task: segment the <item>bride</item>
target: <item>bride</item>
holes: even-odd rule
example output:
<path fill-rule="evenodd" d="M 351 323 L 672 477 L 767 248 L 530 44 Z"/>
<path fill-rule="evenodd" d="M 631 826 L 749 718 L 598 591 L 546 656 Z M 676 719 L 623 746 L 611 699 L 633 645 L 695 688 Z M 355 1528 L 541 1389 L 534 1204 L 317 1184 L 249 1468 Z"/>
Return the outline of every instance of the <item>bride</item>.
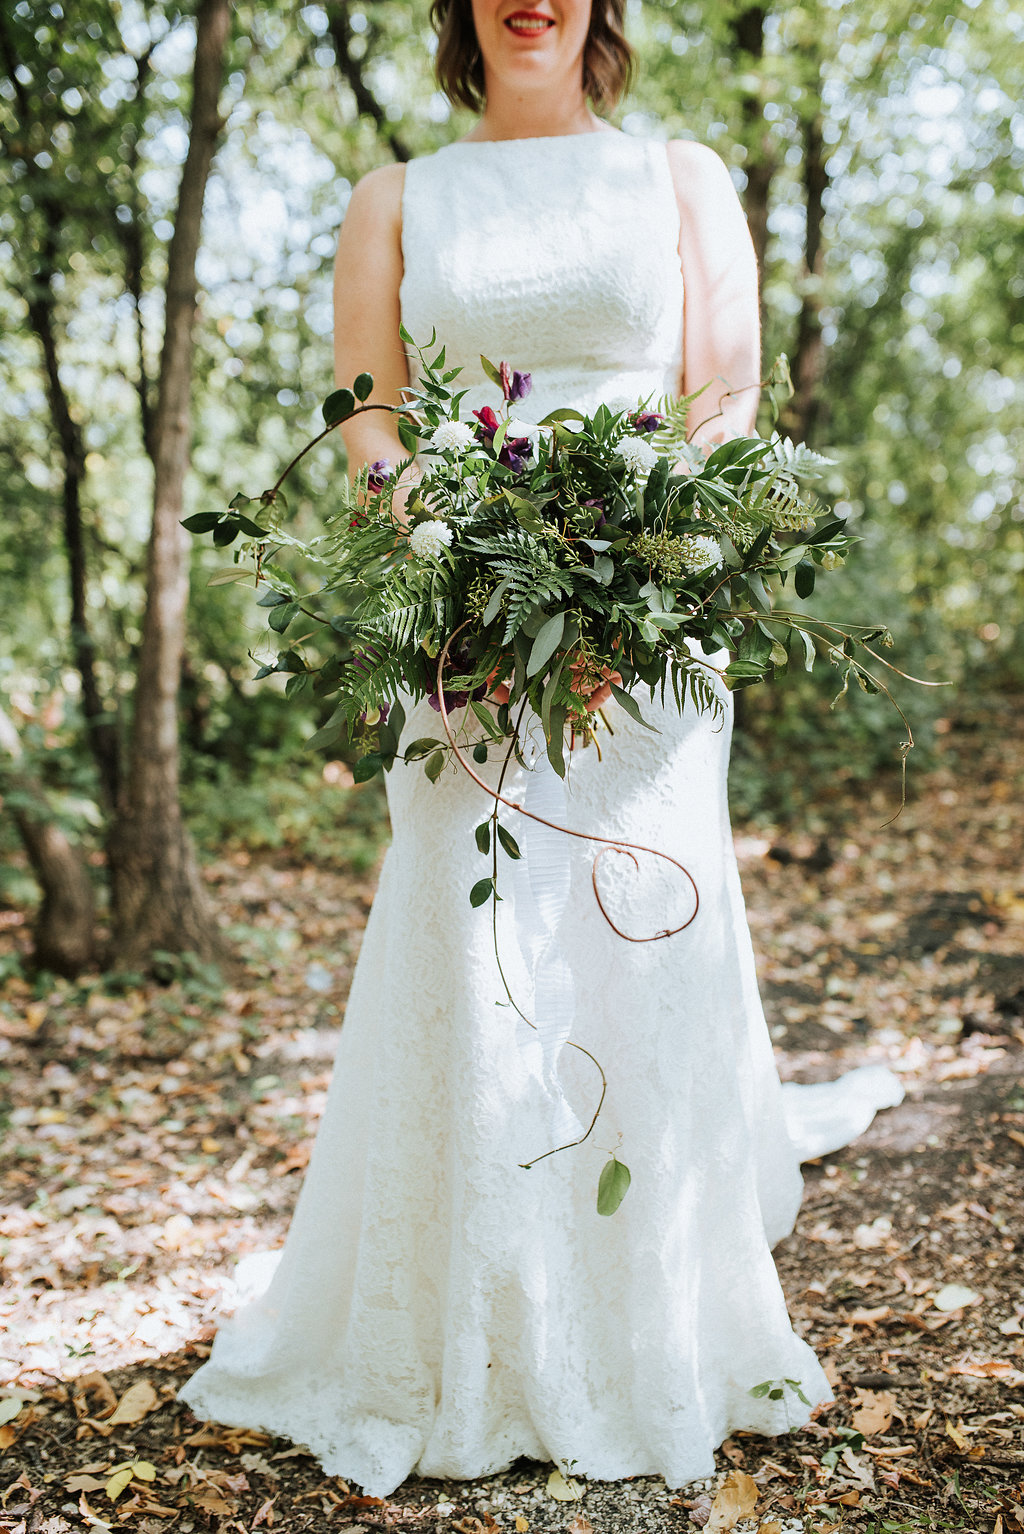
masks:
<path fill-rule="evenodd" d="M 736 1428 L 774 1434 L 801 1423 L 831 1392 L 813 1352 L 792 1330 L 770 1249 L 793 1225 L 801 1193 L 799 1162 L 852 1139 L 900 1089 L 888 1073 L 872 1067 L 824 1087 L 780 1088 L 759 998 L 728 821 L 726 779 L 731 716 L 724 688 L 720 718 L 643 702 L 656 735 L 610 704 L 614 735 L 572 756 L 564 821 L 575 829 L 658 847 L 691 871 L 701 896 L 698 917 L 675 937 L 643 945 L 621 941 L 594 907 L 586 845 L 563 838 L 569 888 L 552 937 L 575 996 L 572 1037 L 601 1061 L 610 1086 L 595 1132 L 584 1144 L 523 1169 L 520 1163 L 550 1147 L 558 1109 L 589 1123 L 596 1086 L 584 1055 L 564 1050 L 554 1091 L 518 1031 L 497 972 L 489 912 L 470 908 L 467 891 L 480 875 L 471 831 L 490 807 L 479 786 L 455 771 L 430 784 L 418 763 L 395 765 L 387 785 L 394 832 L 355 977 L 326 1110 L 288 1240 L 268 1291 L 221 1328 L 210 1358 L 181 1393 L 196 1413 L 289 1436 L 371 1495 L 389 1495 L 410 1473 L 467 1478 L 499 1471 L 521 1455 L 566 1465 L 591 1478 L 660 1474 L 673 1488 L 712 1471 L 714 1449 Z M 623 407 L 709 385 L 693 407 L 693 438 L 703 443 L 752 430 L 759 373 L 757 283 L 751 242 L 726 166 L 702 145 L 639 140 L 611 128 L 591 109 L 613 106 L 630 69 L 620 0 L 434 0 L 439 76 L 450 97 L 480 110 L 471 134 L 430 156 L 372 172 L 354 189 L 341 237 L 335 290 L 338 381 L 372 372 L 377 401 L 396 404 L 416 376 L 398 328 L 425 342 L 434 328 L 469 390 L 461 414 L 496 400 L 478 362 L 481 353 L 532 374 L 532 392 L 515 410 L 535 422 L 556 405 Z M 683 897 L 670 880 L 613 867 L 601 896 L 626 931 L 659 931 Z M 371 413 L 344 427 L 351 466 L 405 457 L 387 414 Z M 527 955 L 516 956 L 521 881 L 499 905 L 498 945 L 524 1012 L 535 998 Z M 621 1145 L 633 1184 L 613 1218 L 596 1213 L 597 1175 Z M 406 740 L 437 732 L 427 700 L 411 711 Z M 520 768 L 510 792 L 528 791 Z"/>

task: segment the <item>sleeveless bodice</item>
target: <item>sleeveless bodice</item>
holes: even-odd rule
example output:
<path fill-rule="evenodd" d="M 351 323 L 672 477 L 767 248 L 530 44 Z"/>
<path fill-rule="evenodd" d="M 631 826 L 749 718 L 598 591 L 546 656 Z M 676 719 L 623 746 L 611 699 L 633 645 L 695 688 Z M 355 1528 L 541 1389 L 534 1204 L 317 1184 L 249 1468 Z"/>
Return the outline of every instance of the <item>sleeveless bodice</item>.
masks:
<path fill-rule="evenodd" d="M 498 401 L 479 364 L 480 353 L 533 374 L 533 393 L 515 411 L 520 418 L 536 421 L 555 406 L 571 404 L 590 411 L 601 401 L 620 407 L 680 390 L 683 288 L 678 250 L 679 215 L 664 144 L 604 130 L 574 136 L 456 143 L 406 166 L 403 207 L 401 319 L 412 338 L 423 345 L 434 328 L 451 364 L 463 368 L 459 385 L 471 389 L 461 412 Z"/>

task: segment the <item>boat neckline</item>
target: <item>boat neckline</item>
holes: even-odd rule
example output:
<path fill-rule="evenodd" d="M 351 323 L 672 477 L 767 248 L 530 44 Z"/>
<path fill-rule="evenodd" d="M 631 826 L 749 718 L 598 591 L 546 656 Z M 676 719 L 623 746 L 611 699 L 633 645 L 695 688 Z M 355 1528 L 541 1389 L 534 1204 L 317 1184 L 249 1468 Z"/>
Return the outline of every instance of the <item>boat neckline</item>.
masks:
<path fill-rule="evenodd" d="M 471 148 L 503 146 L 513 144 L 546 144 L 556 142 L 614 138 L 618 140 L 641 141 L 637 136 L 629 134 L 618 128 L 609 128 L 576 133 L 526 136 L 510 138 L 476 140 L 464 139 L 454 140 L 443 148 Z"/>

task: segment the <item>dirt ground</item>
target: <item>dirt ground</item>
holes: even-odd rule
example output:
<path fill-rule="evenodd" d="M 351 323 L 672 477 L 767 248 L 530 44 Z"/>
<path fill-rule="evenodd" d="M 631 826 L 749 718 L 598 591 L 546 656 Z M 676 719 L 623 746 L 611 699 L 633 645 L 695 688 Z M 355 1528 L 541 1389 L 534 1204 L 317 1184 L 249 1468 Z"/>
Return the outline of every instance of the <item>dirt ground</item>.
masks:
<path fill-rule="evenodd" d="M 326 1476 L 303 1449 L 262 1434 L 201 1425 L 174 1395 L 208 1351 L 217 1317 L 236 1302 L 235 1259 L 280 1245 L 305 1165 L 374 881 L 242 854 L 206 869 L 228 928 L 248 959 L 244 981 L 225 990 L 203 971 L 184 971 L 162 988 L 123 975 L 38 987 L 18 974 L 12 957 L 27 948 L 26 912 L 0 909 L 0 1091 L 6 1100 L 0 1243 L 5 1333 L 0 1344 L 0 1528 L 30 1534 L 92 1529 L 203 1531 L 407 1529 L 625 1534 L 696 1529 L 867 1534 L 949 1529 L 1024 1534 L 1024 1314 L 1021 1171 L 1024 1166 L 1024 892 L 1019 811 L 1024 775 L 1024 711 L 1015 700 L 947 725 L 936 770 L 911 776 L 911 804 L 891 827 L 892 783 L 829 807 L 828 818 L 797 835 L 737 826 L 738 849 L 770 1025 L 783 1076 L 814 1081 L 867 1061 L 886 1061 L 902 1076 L 908 1096 L 847 1150 L 806 1168 L 806 1196 L 796 1229 L 775 1254 L 796 1327 L 825 1359 L 837 1399 L 806 1428 L 771 1441 L 739 1433 L 721 1447 L 716 1478 L 671 1492 L 661 1482 L 577 1483 L 529 1461 L 479 1483 L 412 1480 L 384 1502 Z"/>

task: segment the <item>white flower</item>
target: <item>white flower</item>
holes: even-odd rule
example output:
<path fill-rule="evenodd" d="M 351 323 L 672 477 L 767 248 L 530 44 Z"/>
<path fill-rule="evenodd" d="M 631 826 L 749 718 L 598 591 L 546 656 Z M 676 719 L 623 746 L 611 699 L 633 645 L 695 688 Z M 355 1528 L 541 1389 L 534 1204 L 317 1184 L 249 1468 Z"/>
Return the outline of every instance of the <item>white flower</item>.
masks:
<path fill-rule="evenodd" d="M 648 475 L 658 461 L 659 455 L 649 442 L 638 436 L 630 435 L 620 439 L 616 445 L 617 451 L 629 471 L 635 474 Z"/>
<path fill-rule="evenodd" d="M 409 537 L 409 546 L 411 551 L 418 559 L 437 559 L 443 547 L 451 546 L 453 536 L 452 530 L 441 520 L 432 520 L 419 523 L 413 529 Z"/>
<path fill-rule="evenodd" d="M 695 534 L 681 536 L 680 541 L 684 560 L 692 573 L 705 570 L 721 568 L 724 562 L 719 542 L 709 535 Z"/>
<path fill-rule="evenodd" d="M 821 560 L 821 568 L 826 571 L 833 571 L 842 567 L 845 562 L 844 556 L 838 552 L 833 550 L 826 550 L 823 554 Z"/>
<path fill-rule="evenodd" d="M 428 446 L 436 452 L 462 452 L 476 443 L 476 437 L 471 427 L 461 421 L 445 421 L 438 426 L 429 440 Z"/>

